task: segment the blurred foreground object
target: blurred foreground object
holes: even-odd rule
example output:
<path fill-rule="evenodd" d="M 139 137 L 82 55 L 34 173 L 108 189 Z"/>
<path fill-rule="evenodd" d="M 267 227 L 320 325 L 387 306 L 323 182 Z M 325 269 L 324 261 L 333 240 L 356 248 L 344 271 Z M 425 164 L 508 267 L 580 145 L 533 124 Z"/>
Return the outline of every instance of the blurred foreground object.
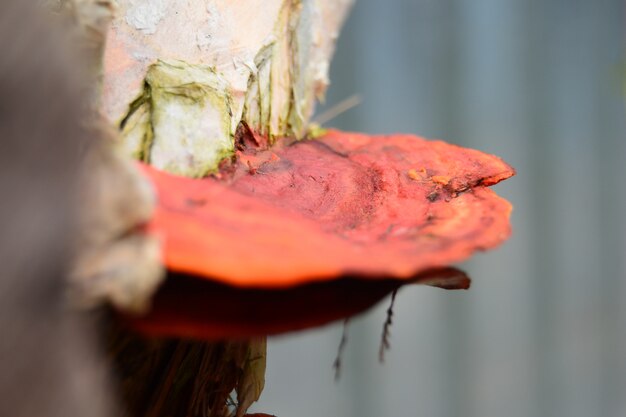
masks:
<path fill-rule="evenodd" d="M 84 175 L 83 155 L 92 148 L 85 139 L 89 136 L 84 124 L 91 118 L 80 62 L 71 52 L 70 41 L 29 2 L 9 0 L 0 3 L 0 198 L 0 349 L 0 415 L 15 417 L 65 417 L 70 416 L 107 417 L 112 415 L 112 394 L 108 384 L 101 348 L 96 339 L 94 321 L 68 309 L 65 297 L 65 281 L 79 232 L 77 220 L 79 178 Z"/>

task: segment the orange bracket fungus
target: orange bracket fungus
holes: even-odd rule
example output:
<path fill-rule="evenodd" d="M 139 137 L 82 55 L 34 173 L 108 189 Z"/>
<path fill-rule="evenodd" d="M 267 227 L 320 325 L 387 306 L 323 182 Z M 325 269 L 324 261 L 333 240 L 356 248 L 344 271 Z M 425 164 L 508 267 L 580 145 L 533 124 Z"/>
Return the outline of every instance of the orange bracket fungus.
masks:
<path fill-rule="evenodd" d="M 509 237 L 511 205 L 487 188 L 515 174 L 513 169 L 497 157 L 438 141 L 430 141 L 411 135 L 372 136 L 330 130 L 320 138 L 297 141 L 281 139 L 271 146 L 245 128 L 238 131 L 236 155 L 214 176 L 201 179 L 178 177 L 141 164 L 141 170 L 155 185 L 158 200 L 156 212 L 147 226 L 148 232 L 156 235 L 163 241 L 163 259 L 170 277 L 154 298 L 151 311 L 145 316 L 126 317 L 131 326 L 152 334 L 208 339 L 247 337 L 299 329 L 353 315 L 375 303 L 405 283 L 419 283 L 452 289 L 469 287 L 469 278 L 449 265 L 464 260 L 477 251 L 495 247 Z"/>

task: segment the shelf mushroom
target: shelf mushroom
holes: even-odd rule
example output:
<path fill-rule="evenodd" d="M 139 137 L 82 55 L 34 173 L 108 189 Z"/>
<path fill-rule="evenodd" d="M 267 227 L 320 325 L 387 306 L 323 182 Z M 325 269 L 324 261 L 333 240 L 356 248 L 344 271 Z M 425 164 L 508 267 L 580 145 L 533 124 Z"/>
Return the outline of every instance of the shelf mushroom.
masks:
<path fill-rule="evenodd" d="M 282 139 L 271 146 L 245 128 L 238 136 L 238 152 L 215 176 L 199 179 L 178 177 L 142 164 L 141 169 L 157 189 L 157 209 L 146 229 L 163 241 L 162 257 L 170 277 L 154 297 L 152 309 L 144 316 L 127 316 L 130 325 L 151 334 L 206 339 L 247 337 L 307 328 L 358 313 L 406 283 L 418 283 L 449 288 L 468 288 L 470 279 L 450 266 L 471 256 L 474 252 L 496 247 L 510 235 L 510 204 L 487 188 L 515 174 L 513 169 L 498 157 L 438 141 L 430 141 L 411 135 L 370 136 L 331 130 L 319 138 L 297 141 Z"/>

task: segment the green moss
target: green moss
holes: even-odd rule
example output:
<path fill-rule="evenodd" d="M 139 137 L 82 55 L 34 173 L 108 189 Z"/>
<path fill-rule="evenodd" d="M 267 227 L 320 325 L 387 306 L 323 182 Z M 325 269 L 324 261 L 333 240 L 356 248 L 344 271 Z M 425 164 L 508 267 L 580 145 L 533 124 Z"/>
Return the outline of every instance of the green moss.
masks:
<path fill-rule="evenodd" d="M 218 170 L 220 162 L 234 152 L 234 135 L 236 126 L 232 111 L 233 101 L 227 82 L 211 67 L 192 65 L 179 61 L 159 61 L 149 68 L 145 81 L 144 91 L 131 105 L 128 113 L 121 125 L 124 146 L 130 155 L 169 172 L 190 177 L 202 177 Z"/>
<path fill-rule="evenodd" d="M 153 136 L 151 120 L 150 91 L 150 86 L 145 84 L 143 94 L 131 103 L 127 114 L 122 121 L 120 125 L 122 140 L 122 145 L 125 152 L 133 158 L 145 162 L 149 162 L 149 151 Z"/>
<path fill-rule="evenodd" d="M 295 36 L 302 7 L 299 0 L 286 0 L 274 28 L 275 40 L 262 48 L 255 57 L 255 64 L 258 70 L 256 74 L 250 74 L 243 115 L 243 119 L 256 131 L 272 139 L 282 136 L 295 136 L 299 138 L 304 136 L 305 117 L 299 111 L 299 106 L 295 103 L 296 95 L 294 87 L 298 73 L 296 54 L 297 43 Z"/>
<path fill-rule="evenodd" d="M 308 139 L 317 139 L 321 137 L 326 135 L 328 133 L 328 129 L 324 128 L 318 124 L 316 123 L 310 123 L 308 126 L 306 135 L 304 136 Z"/>

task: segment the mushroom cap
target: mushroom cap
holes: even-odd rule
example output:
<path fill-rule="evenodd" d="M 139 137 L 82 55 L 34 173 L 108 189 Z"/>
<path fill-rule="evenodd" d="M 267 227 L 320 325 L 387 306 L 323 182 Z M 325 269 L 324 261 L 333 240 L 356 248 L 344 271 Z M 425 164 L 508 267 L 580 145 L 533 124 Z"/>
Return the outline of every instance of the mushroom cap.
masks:
<path fill-rule="evenodd" d="M 144 166 L 143 170 L 157 187 L 158 206 L 148 228 L 163 238 L 165 264 L 168 270 L 241 287 L 280 288 L 333 279 L 348 275 L 369 278 L 387 277 L 410 278 L 423 270 L 444 267 L 467 258 L 474 252 L 495 247 L 510 235 L 509 217 L 512 206 L 486 187 L 514 175 L 514 170 L 497 157 L 438 141 L 429 141 L 410 135 L 375 136 L 333 131 L 320 139 L 280 144 L 269 149 L 241 155 L 235 172 L 225 179 L 192 179 L 175 176 Z"/>
<path fill-rule="evenodd" d="M 210 283 L 213 292 L 233 292 L 231 299 L 242 298 L 235 304 L 248 312 L 272 310 L 268 304 L 249 301 L 272 292 L 277 297 L 292 297 L 300 302 L 284 302 L 282 316 L 312 304 L 315 294 L 338 291 L 345 300 L 362 290 L 370 296 L 345 309 L 352 313 L 370 306 L 403 283 L 429 281 L 423 278 L 469 257 L 476 251 L 496 247 L 509 236 L 511 205 L 486 187 L 513 176 L 515 171 L 498 157 L 438 141 L 431 141 L 411 135 L 369 136 L 364 134 L 330 131 L 321 138 L 295 142 L 280 140 L 270 148 L 251 145 L 259 142 L 252 137 L 240 148 L 236 160 L 216 177 L 193 179 L 174 176 L 146 166 L 141 167 L 156 187 L 158 200 L 156 212 L 147 229 L 162 238 L 164 264 L 173 276 L 155 298 L 153 312 L 138 320 L 143 328 L 168 332 L 183 324 L 184 309 L 196 311 L 188 314 L 187 335 L 203 333 L 189 329 L 213 314 L 200 300 L 186 303 L 181 295 L 202 293 L 198 286 Z M 303 314 L 288 326 L 277 325 L 269 319 L 256 327 L 270 333 L 319 324 L 345 316 L 346 310 L 336 314 Z M 206 293 L 206 304 L 217 303 Z M 338 290 L 336 282 L 350 282 Z M 242 319 L 241 334 L 246 326 Z"/>

